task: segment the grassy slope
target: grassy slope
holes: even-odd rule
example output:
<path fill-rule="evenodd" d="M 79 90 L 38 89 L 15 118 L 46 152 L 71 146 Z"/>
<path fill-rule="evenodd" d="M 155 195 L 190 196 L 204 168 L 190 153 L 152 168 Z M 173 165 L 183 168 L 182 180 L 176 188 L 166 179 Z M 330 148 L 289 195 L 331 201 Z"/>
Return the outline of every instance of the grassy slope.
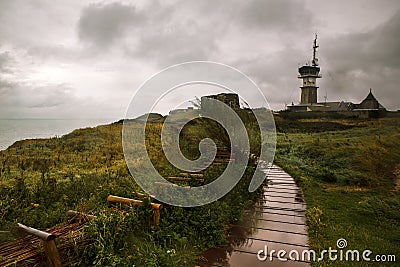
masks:
<path fill-rule="evenodd" d="M 308 218 L 311 247 L 318 250 L 331 248 L 336 248 L 336 239 L 345 238 L 348 243 L 348 249 L 371 250 L 376 254 L 395 254 L 399 261 L 400 253 L 400 192 L 394 192 L 394 171 L 396 164 L 400 163 L 400 119 L 384 119 L 368 121 L 356 121 L 352 120 L 332 121 L 319 120 L 309 121 L 281 121 L 278 118 L 277 123 L 279 129 L 276 162 L 293 175 L 303 189 L 308 207 Z M 360 266 L 360 263 L 346 263 L 342 262 L 331 265 L 349 266 L 353 265 Z M 329 262 L 314 264 L 329 265 Z M 299 126 L 303 123 L 311 127 Z"/>
<path fill-rule="evenodd" d="M 319 249 L 334 247 L 338 238 L 347 238 L 349 249 L 371 249 L 375 253 L 400 255 L 399 247 L 400 239 L 400 194 L 393 191 L 393 169 L 400 161 L 400 119 L 384 119 L 368 121 L 343 120 L 331 121 L 320 120 L 294 121 L 277 119 L 278 139 L 276 162 L 293 175 L 303 188 L 309 209 L 310 241 L 312 248 Z M 61 138 L 38 140 L 29 140 L 18 142 L 5 151 L 0 152 L 0 181 L 2 198 L 0 202 L 0 239 L 7 239 L 14 231 L 14 221 L 19 221 L 34 227 L 45 228 L 65 220 L 65 210 L 70 209 L 97 212 L 108 207 L 104 199 L 109 193 L 129 197 L 130 191 L 139 189 L 128 174 L 123 157 L 120 136 L 121 124 L 113 124 L 89 129 L 78 130 Z M 122 261 L 137 262 L 144 258 L 150 261 L 141 264 L 156 265 L 161 260 L 170 265 L 186 262 L 192 262 L 194 253 L 202 248 L 223 242 L 223 225 L 240 217 L 237 209 L 222 218 L 218 214 L 227 214 L 227 202 L 238 201 L 234 194 L 230 194 L 224 201 L 195 211 L 167 208 L 162 219 L 161 233 L 146 227 L 146 221 L 137 220 L 120 213 L 105 215 L 89 228 L 88 234 L 93 237 L 101 235 L 100 228 L 116 225 L 115 231 L 101 237 L 112 243 L 115 239 L 114 235 L 127 236 L 133 231 L 141 234 L 133 237 L 133 241 L 122 245 L 124 253 L 115 252 L 121 247 L 100 248 L 104 243 L 97 243 L 93 250 L 86 251 L 80 259 L 94 261 L 100 266 Z M 163 164 L 163 157 L 156 160 L 164 173 L 177 171 Z M 130 259 L 124 254 L 129 249 L 137 250 L 135 257 Z M 154 157 L 159 149 L 156 142 L 152 141 L 153 146 Z M 152 130 L 156 132 L 161 128 L 156 123 Z M 133 210 L 138 215 L 148 211 Z M 189 130 L 189 136 L 194 132 L 195 126 Z M 198 231 L 199 225 L 203 226 L 204 232 Z M 135 242 L 142 245 L 130 247 Z M 182 150 L 191 151 L 187 146 Z M 191 221 L 189 215 L 197 219 Z M 200 236 L 210 237 L 205 239 Z"/>
<path fill-rule="evenodd" d="M 0 242 L 14 237 L 18 234 L 15 221 L 37 228 L 44 229 L 66 220 L 65 212 L 69 209 L 95 213 L 99 217 L 89 223 L 81 240 L 92 240 L 93 244 L 87 247 L 76 246 L 76 250 L 71 251 L 70 260 L 73 266 L 194 266 L 197 255 L 205 249 L 221 244 L 226 241 L 226 231 L 230 224 L 240 220 L 244 208 L 255 200 L 259 192 L 249 193 L 247 188 L 254 169 L 249 167 L 238 185 L 229 193 L 218 201 L 201 207 L 191 208 L 183 208 L 163 205 L 160 226 L 155 228 L 151 226 L 151 209 L 147 206 L 113 210 L 108 207 L 106 199 L 108 194 L 130 197 L 132 191 L 141 191 L 128 172 L 122 152 L 121 137 L 121 123 L 77 130 L 60 138 L 19 141 L 5 151 L 0 151 L 0 235 Z M 168 164 L 160 146 L 159 136 L 161 129 L 161 124 L 157 122 L 149 125 L 146 143 L 149 154 L 156 166 L 162 174 L 171 176 L 178 175 L 180 171 Z M 216 165 L 206 170 L 204 177 L 208 183 L 223 172 L 224 167 Z M 198 152 L 197 143 L 184 142 L 183 152 L 188 156 L 195 157 Z M 207 135 L 204 126 L 194 124 L 187 130 L 189 135 L 196 133 Z M 79 245 L 80 239 L 73 242 Z M 138 158 L 139 169 L 141 162 Z"/>

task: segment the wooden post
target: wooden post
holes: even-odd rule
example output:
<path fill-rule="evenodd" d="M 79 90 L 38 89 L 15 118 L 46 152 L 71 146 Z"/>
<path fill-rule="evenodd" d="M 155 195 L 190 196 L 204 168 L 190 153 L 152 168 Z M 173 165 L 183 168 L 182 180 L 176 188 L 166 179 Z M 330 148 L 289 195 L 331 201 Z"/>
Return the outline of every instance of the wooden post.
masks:
<path fill-rule="evenodd" d="M 48 265 L 51 267 L 60 267 L 62 266 L 58 250 L 55 243 L 55 242 L 54 238 L 53 240 L 47 241 L 42 240 L 43 247 L 46 255 Z"/>
<path fill-rule="evenodd" d="M 62 267 L 61 262 L 58 250 L 57 249 L 55 242 L 56 235 L 35 229 L 18 223 L 18 227 L 22 230 L 28 233 L 41 239 L 41 242 L 43 246 L 45 253 L 48 265 L 51 267 Z"/>
<path fill-rule="evenodd" d="M 131 205 L 138 205 L 136 206 L 142 205 L 143 201 L 132 199 L 121 197 L 110 195 L 107 197 L 107 201 L 110 202 L 126 204 Z M 154 203 L 150 203 L 153 209 L 153 225 L 157 226 L 158 224 L 159 226 L 160 214 L 160 210 L 162 206 L 161 204 Z"/>
<path fill-rule="evenodd" d="M 154 226 L 158 226 L 159 224 L 161 214 L 160 213 L 160 208 L 154 209 L 153 207 L 153 224 Z M 159 204 L 160 206 L 161 208 L 161 204 Z"/>

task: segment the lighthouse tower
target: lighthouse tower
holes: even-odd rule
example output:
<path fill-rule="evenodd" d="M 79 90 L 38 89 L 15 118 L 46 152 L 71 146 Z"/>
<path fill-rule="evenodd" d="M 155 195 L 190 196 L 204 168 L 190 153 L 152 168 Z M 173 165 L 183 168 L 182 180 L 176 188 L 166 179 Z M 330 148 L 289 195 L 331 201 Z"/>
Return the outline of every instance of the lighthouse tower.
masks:
<path fill-rule="evenodd" d="M 305 65 L 299 68 L 299 74 L 298 78 L 302 79 L 301 94 L 301 100 L 300 105 L 310 105 L 317 104 L 317 91 L 318 87 L 316 83 L 317 78 L 321 78 L 320 71 L 318 64 L 318 59 L 316 56 L 317 48 L 319 47 L 317 44 L 317 34 L 314 40 L 313 48 L 313 52 L 312 65 Z"/>

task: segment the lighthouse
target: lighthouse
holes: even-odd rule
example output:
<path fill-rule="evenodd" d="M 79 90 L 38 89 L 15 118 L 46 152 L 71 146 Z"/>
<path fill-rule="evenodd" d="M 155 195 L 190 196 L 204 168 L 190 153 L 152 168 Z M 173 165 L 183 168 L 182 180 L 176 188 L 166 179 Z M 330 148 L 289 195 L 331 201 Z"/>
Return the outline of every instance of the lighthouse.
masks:
<path fill-rule="evenodd" d="M 386 116 L 386 110 L 378 101 L 372 93 L 372 88 L 367 97 L 359 104 L 342 101 L 327 101 L 326 97 L 324 103 L 318 103 L 317 92 L 319 87 L 317 85 L 317 79 L 321 78 L 319 65 L 317 55 L 317 48 L 319 47 L 317 43 L 317 34 L 315 37 L 313 44 L 313 51 L 311 63 L 306 64 L 297 69 L 299 73 L 298 78 L 302 80 L 300 103 L 295 105 L 293 102 L 287 108 L 284 114 L 287 116 L 294 118 L 304 118 L 341 117 L 345 118 L 348 117 L 369 118 Z"/>
<path fill-rule="evenodd" d="M 317 35 L 315 35 L 313 46 L 313 51 L 312 64 L 307 66 L 307 64 L 303 66 L 298 69 L 299 73 L 298 78 L 302 79 L 301 94 L 301 98 L 300 105 L 310 105 L 317 104 L 317 91 L 318 87 L 316 83 L 317 79 L 321 77 L 320 73 L 320 68 L 318 64 L 317 51 L 318 46 L 317 43 Z"/>

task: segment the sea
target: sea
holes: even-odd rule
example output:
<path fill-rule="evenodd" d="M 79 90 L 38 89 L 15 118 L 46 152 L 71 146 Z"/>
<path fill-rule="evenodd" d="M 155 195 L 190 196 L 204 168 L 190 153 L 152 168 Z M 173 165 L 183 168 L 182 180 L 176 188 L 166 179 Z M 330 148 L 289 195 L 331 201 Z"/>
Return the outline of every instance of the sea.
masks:
<path fill-rule="evenodd" d="M 71 132 L 76 129 L 82 128 L 93 127 L 100 125 L 108 124 L 119 120 L 117 119 L 0 119 L 0 150 L 5 150 L 15 142 L 19 140 L 56 137 L 60 137 Z"/>

